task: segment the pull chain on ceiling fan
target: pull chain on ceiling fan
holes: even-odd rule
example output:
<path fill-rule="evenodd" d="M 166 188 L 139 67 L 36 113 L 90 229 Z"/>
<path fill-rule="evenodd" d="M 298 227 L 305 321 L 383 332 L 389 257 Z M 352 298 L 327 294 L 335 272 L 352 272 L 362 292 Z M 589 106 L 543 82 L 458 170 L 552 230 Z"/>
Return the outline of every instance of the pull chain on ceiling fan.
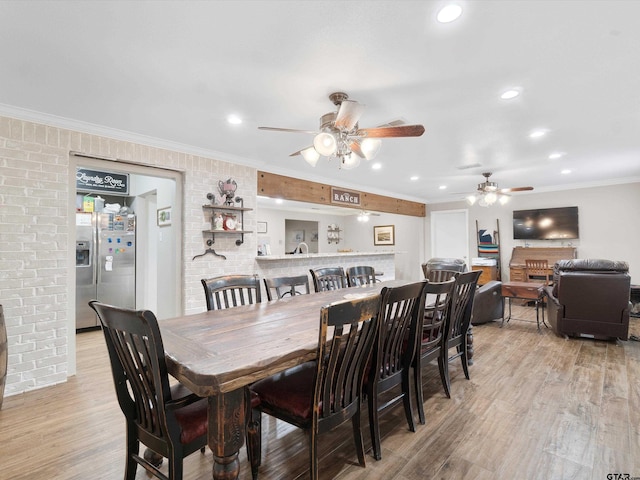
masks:
<path fill-rule="evenodd" d="M 314 168 L 321 156 L 338 159 L 340 168 L 345 169 L 353 169 L 359 165 L 362 158 L 369 160 L 374 159 L 381 147 L 380 138 L 403 137 L 414 137 L 421 136 L 425 130 L 422 125 L 402 125 L 402 122 L 394 122 L 379 127 L 362 129 L 358 128 L 358 122 L 364 110 L 365 105 L 352 100 L 348 100 L 348 94 L 341 92 L 334 92 L 328 98 L 338 107 L 337 111 L 327 113 L 320 118 L 320 132 L 272 127 L 257 127 L 264 130 L 305 133 L 315 134 L 313 145 L 293 153 L 289 156 L 301 155 Z"/>
<path fill-rule="evenodd" d="M 509 201 L 510 196 L 508 193 L 520 191 L 529 191 L 534 189 L 530 186 L 499 189 L 497 183 L 489 180 L 489 178 L 492 174 L 491 172 L 481 173 L 485 178 L 484 182 L 478 184 L 477 191 L 479 193 L 472 194 L 466 197 L 467 202 L 471 205 L 473 205 L 477 202 L 479 206 L 489 207 L 497 202 L 503 205 Z"/>

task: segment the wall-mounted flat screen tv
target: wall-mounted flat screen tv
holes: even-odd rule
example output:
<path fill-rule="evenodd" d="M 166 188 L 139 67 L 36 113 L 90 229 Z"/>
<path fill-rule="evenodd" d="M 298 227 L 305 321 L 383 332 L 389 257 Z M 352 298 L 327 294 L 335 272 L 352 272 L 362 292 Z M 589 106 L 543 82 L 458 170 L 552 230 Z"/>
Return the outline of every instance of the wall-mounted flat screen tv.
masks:
<path fill-rule="evenodd" d="M 552 240 L 575 239 L 579 239 L 578 206 L 568 207 L 525 210 L 518 210 L 513 212 L 513 225 L 514 239 L 527 240 Z"/>

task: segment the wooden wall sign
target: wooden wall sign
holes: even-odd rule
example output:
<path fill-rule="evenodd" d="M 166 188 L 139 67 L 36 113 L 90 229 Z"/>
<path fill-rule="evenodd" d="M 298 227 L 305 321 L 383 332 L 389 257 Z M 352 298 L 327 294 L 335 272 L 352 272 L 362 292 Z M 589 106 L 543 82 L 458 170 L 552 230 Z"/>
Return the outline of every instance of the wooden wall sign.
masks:
<path fill-rule="evenodd" d="M 331 187 L 331 203 L 352 206 L 356 206 L 360 207 L 360 192 L 351 191 L 340 189 L 335 187 Z"/>
<path fill-rule="evenodd" d="M 264 196 L 311 203 L 329 205 L 337 205 L 332 200 L 332 190 L 336 190 L 351 193 L 359 193 L 359 204 L 345 203 L 340 203 L 342 207 L 420 217 L 426 217 L 426 204 L 364 192 L 356 192 L 325 184 L 265 172 L 257 171 L 257 193 Z"/>

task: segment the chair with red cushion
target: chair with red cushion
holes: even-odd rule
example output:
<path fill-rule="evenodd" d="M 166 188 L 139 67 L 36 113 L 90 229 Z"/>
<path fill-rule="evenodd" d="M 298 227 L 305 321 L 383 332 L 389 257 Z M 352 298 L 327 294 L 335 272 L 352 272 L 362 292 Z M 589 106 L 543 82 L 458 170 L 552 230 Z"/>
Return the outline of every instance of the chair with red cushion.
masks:
<path fill-rule="evenodd" d="M 207 307 L 207 310 L 216 310 L 257 303 L 261 303 L 261 287 L 259 278 L 254 275 L 228 275 L 206 279 L 202 279 L 201 282 L 204 288 Z"/>
<path fill-rule="evenodd" d="M 447 390 L 451 389 L 449 376 L 448 363 L 456 358 L 460 357 L 463 369 L 466 379 L 470 379 L 468 367 L 468 339 L 467 335 L 470 325 L 473 306 L 476 292 L 477 282 L 483 271 L 478 270 L 459 274 L 456 280 L 451 306 L 450 323 L 448 330 L 446 346 L 445 347 L 444 356 L 447 360 L 445 363 L 445 371 Z M 449 349 L 456 348 L 456 352 L 449 357 Z"/>
<path fill-rule="evenodd" d="M 393 288 L 384 287 L 381 292 L 380 325 L 380 339 L 376 344 L 368 377 L 365 382 L 365 390 L 368 401 L 369 422 L 374 456 L 377 460 L 381 459 L 381 445 L 379 423 L 380 412 L 402 401 L 404 406 L 405 414 L 410 431 L 415 432 L 415 425 L 410 387 L 410 373 L 417 347 L 418 335 L 421 331 L 425 300 L 424 292 L 428 282 L 419 282 Z M 399 386 L 401 387 L 399 395 L 379 405 L 379 395 Z"/>
<path fill-rule="evenodd" d="M 362 383 L 378 333 L 378 314 L 380 306 L 380 295 L 372 296 L 331 304 L 321 308 L 319 336 L 316 361 L 307 362 L 254 383 L 250 389 L 260 397 L 259 410 L 309 432 L 310 468 L 310 480 L 318 480 L 318 436 L 351 419 L 358 458 L 361 466 L 365 466 L 364 447 L 360 423 L 362 392 Z M 249 455 L 261 455 L 259 451 L 249 451 Z M 252 465 L 261 462 L 250 459 Z M 253 478 L 257 478 L 256 471 Z"/>
<path fill-rule="evenodd" d="M 141 442 L 154 452 L 169 459 L 169 480 L 182 480 L 183 458 L 198 450 L 204 451 L 207 441 L 207 400 L 199 397 L 180 384 L 170 388 L 162 341 L 156 318 L 153 313 L 147 310 L 134 311 L 91 301 L 90 305 L 97 314 L 101 323 L 110 359 L 112 372 L 119 404 L 126 419 L 127 433 L 127 448 L 125 470 L 125 480 L 134 480 L 138 463 L 156 477 L 166 480 L 166 476 L 148 459 L 146 452 L 143 459 L 139 455 L 139 443 Z"/>
<path fill-rule="evenodd" d="M 283 298 L 287 296 L 294 296 L 302 294 L 309 294 L 310 292 L 309 280 L 307 274 L 302 274 L 304 275 L 285 277 L 267 278 L 263 279 L 268 300 L 270 301 Z"/>
<path fill-rule="evenodd" d="M 445 282 L 432 283 L 428 282 L 425 288 L 425 307 L 418 347 L 413 363 L 414 381 L 414 387 L 417 403 L 419 419 L 421 424 L 425 424 L 425 417 L 423 403 L 422 378 L 422 367 L 432 361 L 437 359 L 442 383 L 446 394 L 449 398 L 450 394 L 446 378 L 446 361 L 444 353 L 447 339 L 447 330 L 449 322 L 451 300 L 455 285 L 455 277 Z"/>

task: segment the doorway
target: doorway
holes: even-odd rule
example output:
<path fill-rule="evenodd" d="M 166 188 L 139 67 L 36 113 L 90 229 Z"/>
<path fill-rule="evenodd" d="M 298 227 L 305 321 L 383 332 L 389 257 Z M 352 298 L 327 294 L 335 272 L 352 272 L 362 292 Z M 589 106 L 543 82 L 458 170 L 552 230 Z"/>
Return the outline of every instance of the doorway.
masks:
<path fill-rule="evenodd" d="M 135 298 L 135 309 L 150 309 L 159 318 L 168 318 L 180 315 L 183 311 L 182 276 L 183 267 L 182 242 L 182 173 L 158 168 L 94 158 L 72 153 L 70 157 L 70 194 L 76 197 L 76 169 L 80 167 L 121 174 L 127 174 L 129 178 L 129 188 L 127 204 L 135 214 L 136 223 Z M 75 315 L 70 315 L 68 333 L 70 375 L 75 373 Z M 158 209 L 171 208 L 172 218 L 171 224 L 158 225 Z M 71 238 L 76 238 L 75 212 L 70 217 L 69 229 Z M 71 242 L 70 254 L 75 264 L 75 242 Z M 69 282 L 75 284 L 75 275 Z M 75 288 L 71 288 L 73 294 L 75 297 Z M 73 298 L 71 305 L 76 304 Z"/>
<path fill-rule="evenodd" d="M 468 210 L 462 209 L 460 210 L 436 211 L 431 212 L 431 258 L 441 257 L 446 258 L 463 258 L 467 264 L 467 268 L 469 268 L 469 237 Z"/>

